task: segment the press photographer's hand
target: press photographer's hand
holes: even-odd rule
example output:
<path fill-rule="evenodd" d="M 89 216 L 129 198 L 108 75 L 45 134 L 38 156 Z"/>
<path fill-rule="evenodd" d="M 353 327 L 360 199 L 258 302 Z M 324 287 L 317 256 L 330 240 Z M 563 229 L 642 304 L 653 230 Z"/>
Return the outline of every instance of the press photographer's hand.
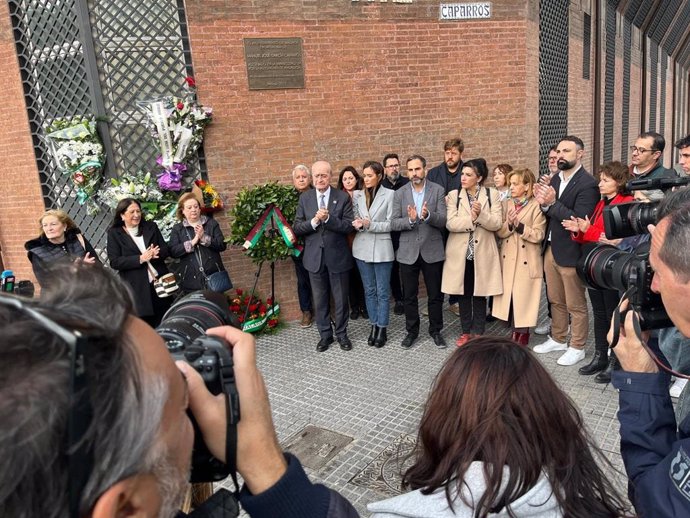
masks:
<path fill-rule="evenodd" d="M 658 367 L 639 339 L 634 329 L 633 322 L 633 318 L 634 314 L 633 310 L 628 310 L 629 302 L 625 299 L 620 305 L 620 313 L 625 317 L 620 326 L 618 342 L 615 344 L 614 351 L 624 371 L 653 373 L 658 372 Z M 607 341 L 611 345 L 613 339 L 615 320 L 612 320 L 610 329 L 607 335 Z M 649 332 L 642 332 L 642 339 L 646 342 L 649 338 Z"/>
<path fill-rule="evenodd" d="M 240 420 L 238 426 L 237 469 L 252 493 L 257 494 L 273 486 L 284 473 L 287 466 L 274 430 L 268 396 L 263 378 L 256 366 L 255 343 L 254 336 L 229 326 L 208 329 L 207 334 L 220 337 L 228 341 L 232 349 L 236 385 L 240 400 Z M 221 460 L 225 460 L 226 420 L 225 395 L 214 396 L 207 390 L 201 377 L 192 367 L 183 362 L 177 362 L 178 368 L 185 374 L 189 387 L 189 406 L 202 431 L 204 440 L 212 454 Z"/>

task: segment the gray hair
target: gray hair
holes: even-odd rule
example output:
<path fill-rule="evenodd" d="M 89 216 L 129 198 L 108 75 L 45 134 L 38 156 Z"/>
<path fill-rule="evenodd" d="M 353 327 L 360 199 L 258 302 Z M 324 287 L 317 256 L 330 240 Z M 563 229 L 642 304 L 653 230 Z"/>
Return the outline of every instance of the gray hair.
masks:
<path fill-rule="evenodd" d="M 295 176 L 295 172 L 299 170 L 305 172 L 310 178 L 311 174 L 311 173 L 309 169 L 306 165 L 300 164 L 296 166 L 293 168 L 292 175 L 294 180 Z"/>
<path fill-rule="evenodd" d="M 663 220 L 668 220 L 668 224 L 666 228 L 664 239 L 659 251 L 659 258 L 668 266 L 670 270 L 684 282 L 690 281 L 690 254 L 687 253 L 690 248 L 690 205 L 685 204 L 670 214 Z"/>
<path fill-rule="evenodd" d="M 125 335 L 126 322 L 133 309 L 131 296 L 115 275 L 96 265 L 54 267 L 52 274 L 55 281 L 42 294 L 41 301 L 23 301 L 60 325 L 88 336 L 91 345 L 86 361 L 89 397 L 93 411 L 92 422 L 84 438 L 87 448 L 93 452 L 93 469 L 83 492 L 80 506 L 82 514 L 90 510 L 99 496 L 114 483 L 137 473 L 150 471 L 162 453 L 156 444 L 168 390 L 167 381 L 141 372 L 137 350 Z M 41 325 L 26 312 L 2 305 L 0 309 L 0 453 L 6 466 L 12 466 L 0 473 L 0 516 L 59 518 L 68 515 L 68 467 L 65 443 L 70 397 L 70 365 L 68 348 L 63 340 Z"/>

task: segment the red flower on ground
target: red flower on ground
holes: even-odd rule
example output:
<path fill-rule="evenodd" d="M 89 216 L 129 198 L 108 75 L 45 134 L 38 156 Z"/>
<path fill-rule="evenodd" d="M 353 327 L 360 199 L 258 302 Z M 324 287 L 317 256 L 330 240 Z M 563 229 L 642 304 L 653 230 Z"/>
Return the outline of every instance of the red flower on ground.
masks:
<path fill-rule="evenodd" d="M 240 323 L 244 323 L 244 319 L 245 320 L 243 315 L 239 315 L 241 316 L 238 316 L 238 320 Z"/>
<path fill-rule="evenodd" d="M 182 102 L 178 102 L 176 106 L 178 110 L 182 110 L 184 107 L 184 103 Z"/>
<path fill-rule="evenodd" d="M 254 304 L 249 305 L 249 308 L 250 312 L 255 312 L 258 308 L 259 307 L 258 304 L 254 303 Z"/>
<path fill-rule="evenodd" d="M 236 289 L 236 293 L 238 296 L 242 296 L 243 292 L 243 290 L 239 288 Z"/>
<path fill-rule="evenodd" d="M 259 309 L 260 312 L 264 314 L 266 313 L 267 309 L 266 305 L 262 304 L 260 304 L 258 309 Z"/>
<path fill-rule="evenodd" d="M 270 306 L 274 305 L 273 304 L 273 299 L 270 297 L 268 297 L 266 301 L 266 305 L 267 304 Z"/>
<path fill-rule="evenodd" d="M 185 78 L 185 81 L 188 86 L 192 88 L 196 88 L 196 84 L 194 78 L 190 76 L 189 76 Z"/>
<path fill-rule="evenodd" d="M 231 305 L 230 308 L 231 311 L 234 312 L 239 312 L 241 309 L 242 308 L 238 305 Z"/>
<path fill-rule="evenodd" d="M 278 320 L 276 319 L 270 319 L 267 324 L 269 328 L 273 328 L 277 326 L 278 322 Z"/>

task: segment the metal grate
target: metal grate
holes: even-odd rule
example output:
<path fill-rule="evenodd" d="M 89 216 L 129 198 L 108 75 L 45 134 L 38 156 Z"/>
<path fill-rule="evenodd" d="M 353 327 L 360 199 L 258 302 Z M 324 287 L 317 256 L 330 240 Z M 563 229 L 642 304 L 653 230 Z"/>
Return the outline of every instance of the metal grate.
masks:
<path fill-rule="evenodd" d="M 658 45 L 654 41 L 650 41 L 649 48 L 650 75 L 649 80 L 650 87 L 649 90 L 649 121 L 647 131 L 656 131 L 657 115 L 657 103 L 658 81 Z"/>
<path fill-rule="evenodd" d="M 540 32 L 539 41 L 539 153 L 540 169 L 542 173 L 546 172 L 548 149 L 559 141 L 567 132 L 568 110 L 568 96 L 569 6 L 569 0 L 541 0 L 540 4 L 539 27 Z"/>
<path fill-rule="evenodd" d="M 648 30 L 648 35 L 650 39 L 660 44 L 676 14 L 680 10 L 683 0 L 664 0 L 663 7 L 661 7 L 654 12 L 654 16 Z"/>
<path fill-rule="evenodd" d="M 587 13 L 584 13 L 583 28 L 583 72 L 582 70 L 583 79 L 590 80 L 590 65 L 591 43 L 591 15 Z"/>
<path fill-rule="evenodd" d="M 632 23 L 630 19 L 624 17 L 623 22 L 623 72 L 622 95 L 621 151 L 621 162 L 627 165 L 628 159 L 628 147 L 630 138 L 629 134 L 630 100 L 630 86 L 631 64 L 632 30 Z"/>
<path fill-rule="evenodd" d="M 184 77 L 192 72 L 183 0 L 148 0 L 144 3 L 127 0 L 8 0 L 37 164 L 46 207 L 59 207 L 68 212 L 104 259 L 106 233 L 112 216 L 106 207 L 96 216 L 88 215 L 85 207 L 78 204 L 75 191 L 67 176 L 57 170 L 42 139 L 44 128 L 56 118 L 90 115 L 105 117 L 107 122 L 98 123 L 107 156 L 104 177 L 114 177 L 121 173 L 153 168 L 157 152 L 143 123 L 144 119 L 135 104 L 138 99 L 181 93 Z M 192 167 L 192 174 L 196 175 L 205 170 L 203 160 Z"/>
<path fill-rule="evenodd" d="M 667 53 L 672 54 L 680 43 L 685 30 L 687 27 L 687 22 L 690 18 L 690 2 L 685 2 L 682 8 L 682 12 L 677 16 L 665 41 L 663 46 Z"/>
<path fill-rule="evenodd" d="M 631 0 L 627 8 L 626 15 L 632 19 L 634 25 L 641 28 L 654 4 L 656 0 Z"/>
<path fill-rule="evenodd" d="M 664 136 L 665 128 L 666 96 L 666 83 L 667 67 L 668 59 L 662 48 L 661 54 L 660 67 L 660 97 L 659 120 L 659 133 Z"/>
<path fill-rule="evenodd" d="M 605 63 L 605 81 L 603 129 L 604 129 L 603 148 L 603 161 L 607 162 L 613 159 L 614 110 L 615 104 L 615 72 L 616 50 L 616 2 L 609 0 L 606 5 L 605 20 L 605 26 L 606 30 L 605 41 L 606 54 Z"/>

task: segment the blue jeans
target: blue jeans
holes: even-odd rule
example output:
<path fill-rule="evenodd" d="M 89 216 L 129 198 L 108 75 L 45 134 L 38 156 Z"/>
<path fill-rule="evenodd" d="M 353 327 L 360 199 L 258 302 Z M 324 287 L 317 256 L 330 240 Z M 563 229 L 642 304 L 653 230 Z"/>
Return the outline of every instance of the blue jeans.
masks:
<path fill-rule="evenodd" d="M 371 323 L 380 327 L 387 327 L 389 323 L 389 313 L 390 281 L 393 262 L 368 263 L 357 259 L 356 261 L 363 284 L 367 309 Z"/>

